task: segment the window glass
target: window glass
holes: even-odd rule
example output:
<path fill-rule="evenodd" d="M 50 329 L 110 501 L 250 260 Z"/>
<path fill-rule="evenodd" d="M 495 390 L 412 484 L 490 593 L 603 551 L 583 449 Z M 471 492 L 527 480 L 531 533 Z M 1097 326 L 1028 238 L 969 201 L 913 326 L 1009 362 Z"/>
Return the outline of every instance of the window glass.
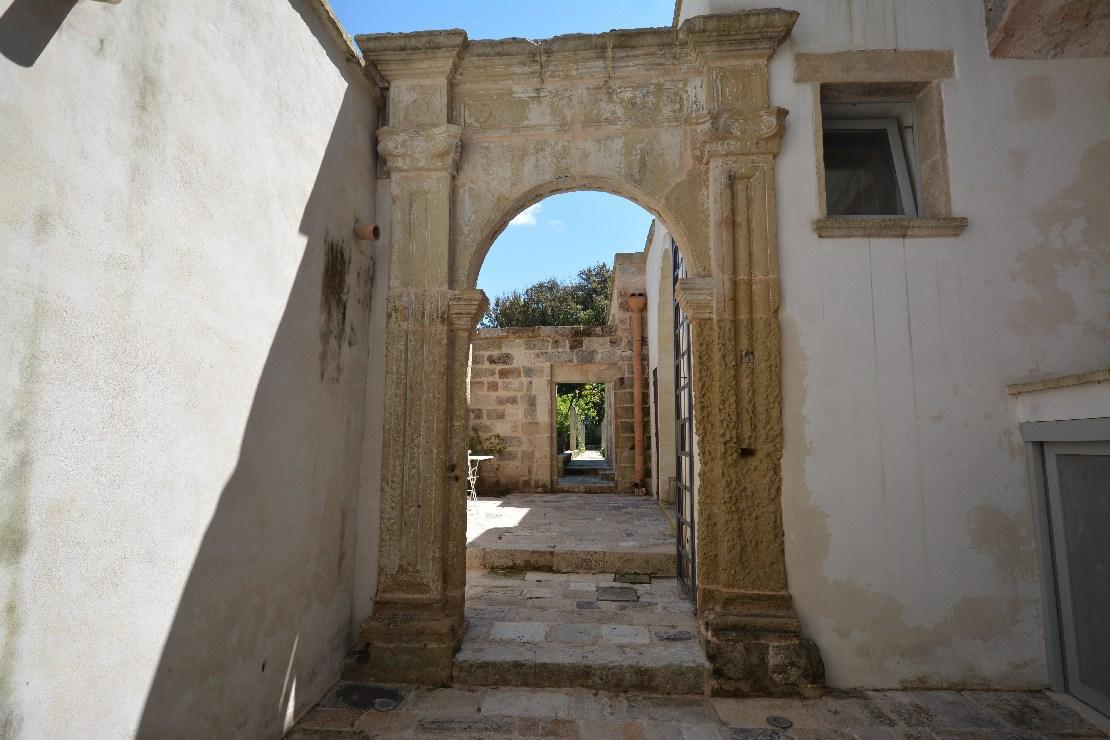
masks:
<path fill-rule="evenodd" d="M 899 215 L 906 215 L 901 195 L 889 136 L 885 128 L 859 129 L 824 129 L 823 138 L 827 211 L 829 216 Z"/>

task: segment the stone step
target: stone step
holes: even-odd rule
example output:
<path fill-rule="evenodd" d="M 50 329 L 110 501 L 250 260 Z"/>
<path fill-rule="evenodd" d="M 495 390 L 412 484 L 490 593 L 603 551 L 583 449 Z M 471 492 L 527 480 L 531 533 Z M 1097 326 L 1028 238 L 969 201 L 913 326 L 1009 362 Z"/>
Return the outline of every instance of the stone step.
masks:
<path fill-rule="evenodd" d="M 510 570 L 561 573 L 587 573 L 591 574 L 621 572 L 641 573 L 672 578 L 676 573 L 676 557 L 674 547 L 669 545 L 660 547 L 628 549 L 599 549 L 568 546 L 553 546 L 545 548 L 509 547 L 482 547 L 471 545 L 467 547 L 466 564 L 468 571 Z"/>
<path fill-rule="evenodd" d="M 693 608 L 683 597 L 675 578 L 653 579 L 651 583 L 630 584 L 614 582 L 612 574 L 556 573 L 468 574 L 466 609 L 469 628 L 456 658 L 452 683 L 465 686 L 506 686 L 601 689 L 611 691 L 668 694 L 703 694 L 710 683 L 710 666 L 699 646 Z"/>

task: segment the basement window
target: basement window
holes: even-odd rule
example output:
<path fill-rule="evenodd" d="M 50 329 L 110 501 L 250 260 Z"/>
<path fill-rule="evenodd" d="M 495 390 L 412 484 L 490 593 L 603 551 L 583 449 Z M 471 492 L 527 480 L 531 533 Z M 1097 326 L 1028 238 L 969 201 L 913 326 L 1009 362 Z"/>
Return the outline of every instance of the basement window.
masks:
<path fill-rule="evenodd" d="M 917 217 L 917 208 L 899 122 L 893 118 L 830 120 L 826 118 L 823 125 L 823 149 L 827 216 L 837 217 L 898 216 Z"/>

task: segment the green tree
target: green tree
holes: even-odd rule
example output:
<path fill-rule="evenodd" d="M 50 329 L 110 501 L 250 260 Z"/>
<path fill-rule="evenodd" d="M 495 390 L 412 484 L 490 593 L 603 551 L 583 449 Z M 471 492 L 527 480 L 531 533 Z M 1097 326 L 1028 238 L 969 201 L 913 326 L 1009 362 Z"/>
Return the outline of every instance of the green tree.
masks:
<path fill-rule="evenodd" d="M 521 291 L 515 291 L 496 297 L 481 323 L 481 328 L 498 328 L 544 326 L 602 326 L 608 322 L 608 308 L 612 284 L 612 269 L 604 263 L 598 263 L 580 271 L 574 281 L 565 283 L 553 278 L 539 282 Z"/>

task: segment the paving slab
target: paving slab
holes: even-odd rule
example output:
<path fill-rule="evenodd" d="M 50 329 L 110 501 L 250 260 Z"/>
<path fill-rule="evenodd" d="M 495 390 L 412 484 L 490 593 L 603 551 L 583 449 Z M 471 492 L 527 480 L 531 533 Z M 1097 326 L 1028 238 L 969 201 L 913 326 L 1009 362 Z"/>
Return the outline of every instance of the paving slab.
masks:
<path fill-rule="evenodd" d="M 363 740 L 369 738 L 535 738 L 685 740 L 1045 740 L 1107 737 L 1063 704 L 1040 692 L 910 691 L 836 694 L 813 700 L 781 698 L 713 699 L 702 696 L 681 696 L 635 693 L 625 694 L 585 689 L 364 687 L 361 698 L 385 689 L 400 692 L 401 702 L 393 712 L 344 705 L 343 696 L 361 704 L 360 692 L 330 692 L 326 703 L 311 709 L 286 737 L 292 740 Z M 777 715 L 791 719 L 792 726 L 781 730 L 769 725 L 766 718 Z M 974 704 L 987 714 L 969 711 L 958 698 Z M 984 723 L 993 723 L 999 726 L 985 729 Z M 339 688 L 361 685 L 341 684 Z"/>

